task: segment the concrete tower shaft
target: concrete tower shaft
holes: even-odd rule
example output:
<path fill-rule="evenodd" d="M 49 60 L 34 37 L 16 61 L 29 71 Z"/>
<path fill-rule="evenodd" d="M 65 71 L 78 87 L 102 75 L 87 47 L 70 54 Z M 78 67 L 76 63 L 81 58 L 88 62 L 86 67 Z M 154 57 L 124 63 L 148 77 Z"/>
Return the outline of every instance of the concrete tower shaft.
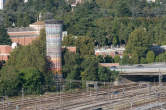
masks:
<path fill-rule="evenodd" d="M 53 71 L 55 75 L 62 76 L 61 73 L 62 69 L 61 56 L 61 50 L 62 52 L 61 48 L 62 34 L 62 33 L 63 22 L 62 21 L 48 20 L 46 22 L 45 20 L 46 32 L 46 39 L 47 57 L 50 62 L 50 66 L 49 69 Z"/>

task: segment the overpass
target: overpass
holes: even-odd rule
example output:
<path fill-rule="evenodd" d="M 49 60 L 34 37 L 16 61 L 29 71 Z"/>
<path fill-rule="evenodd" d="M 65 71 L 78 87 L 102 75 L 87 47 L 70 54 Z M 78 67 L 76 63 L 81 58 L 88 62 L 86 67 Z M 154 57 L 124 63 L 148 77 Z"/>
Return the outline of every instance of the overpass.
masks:
<path fill-rule="evenodd" d="M 110 67 L 110 71 L 111 70 L 119 71 L 120 73 L 120 75 L 144 75 L 155 76 L 162 75 L 166 75 L 166 63 L 162 63 L 158 64 L 146 64 L 130 65 L 119 66 L 115 67 L 116 66 Z"/>

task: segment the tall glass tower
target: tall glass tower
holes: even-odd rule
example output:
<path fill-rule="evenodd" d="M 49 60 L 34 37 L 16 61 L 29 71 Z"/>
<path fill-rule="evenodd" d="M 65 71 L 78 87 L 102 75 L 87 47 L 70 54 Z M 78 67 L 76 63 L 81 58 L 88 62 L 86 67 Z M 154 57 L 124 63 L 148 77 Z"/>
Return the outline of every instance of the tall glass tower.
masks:
<path fill-rule="evenodd" d="M 4 0 L 0 0 L 0 10 L 3 10 L 4 6 Z"/>
<path fill-rule="evenodd" d="M 50 63 L 50 65 L 49 69 L 53 71 L 53 72 L 57 77 L 61 77 L 62 76 L 61 72 L 62 72 L 61 54 L 61 46 L 62 36 L 62 32 L 63 22 L 61 21 L 50 20 L 46 20 L 45 22 L 46 32 L 46 45 L 47 51 L 46 49 L 47 55 L 47 57 Z"/>

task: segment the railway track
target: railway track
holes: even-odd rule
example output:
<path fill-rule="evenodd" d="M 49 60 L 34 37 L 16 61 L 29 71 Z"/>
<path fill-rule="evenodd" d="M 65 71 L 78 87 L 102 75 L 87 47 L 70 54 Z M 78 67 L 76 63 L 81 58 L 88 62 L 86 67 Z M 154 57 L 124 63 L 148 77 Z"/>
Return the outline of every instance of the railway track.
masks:
<path fill-rule="evenodd" d="M 104 110 L 129 110 L 131 105 L 130 106 L 129 99 L 127 96 L 126 98 L 124 98 L 119 100 L 115 99 L 117 100 L 108 100 L 104 102 L 106 103 L 102 103 L 102 104 L 87 108 L 83 109 L 79 109 L 82 110 L 93 110 L 91 109 L 102 107 L 103 109 Z M 148 94 L 148 93 L 146 94 L 140 94 L 132 97 L 133 100 L 132 101 L 133 108 L 137 106 L 141 106 L 139 105 L 144 104 L 146 103 L 146 104 L 154 102 L 158 100 L 155 95 L 156 94 L 151 93 L 153 94 Z M 163 95 L 164 96 L 166 95 L 165 92 L 165 90 L 161 91 L 161 92 Z M 143 109 L 138 109 L 141 110 Z"/>
<path fill-rule="evenodd" d="M 100 99 L 101 102 L 102 97 L 98 99 Z M 89 110 L 87 108 L 84 110 Z M 140 97 L 138 94 L 136 95 Z M 120 99 L 122 98 L 118 98 L 116 99 Z M 89 101 L 87 104 L 88 106 Z M 105 101 L 107 100 L 102 100 Z M 129 97 L 128 95 L 127 97 Z M 91 102 L 90 104 L 92 104 Z M 72 107 L 74 107 L 73 105 Z M 69 109 L 68 107 L 67 109 Z M 141 94 L 140 93 L 140 95 L 141 95 Z M 144 96 L 144 95 L 143 94 L 143 96 Z M 115 99 L 114 98 L 114 100 L 115 100 Z M 126 99 L 125 100 L 126 102 Z M 96 103 L 96 102 L 95 101 L 95 103 Z M 109 104 L 110 104 L 110 103 L 109 102 Z M 101 106 L 101 105 L 100 104 L 100 106 Z"/>
<path fill-rule="evenodd" d="M 62 108 L 58 107 L 53 107 L 54 105 L 53 106 L 52 104 L 52 109 L 57 110 L 59 109 L 60 110 L 63 108 L 64 110 L 68 110 L 74 108 L 75 107 L 84 106 L 90 104 L 96 103 L 95 99 L 96 100 L 104 101 L 108 99 L 103 96 L 107 94 L 103 93 L 104 94 L 97 98 L 99 99 L 96 99 L 95 94 L 93 98 L 92 96 L 91 99 L 87 100 L 82 98 L 83 101 L 79 101 L 81 100 L 74 102 L 73 103 L 74 99 L 72 102 L 70 102 L 67 100 L 65 101 L 69 102 L 64 104 L 66 106 L 60 107 Z M 131 94 L 127 96 L 123 96 L 122 93 L 120 98 L 118 95 L 118 98 L 114 98 L 114 101 L 116 99 L 120 99 L 124 97 L 130 97 L 135 95 L 133 94 Z M 135 93 L 136 95 L 136 91 L 138 90 L 132 91 Z M 148 92 L 148 88 L 146 88 L 147 90 Z M 73 108 L 70 108 L 71 107 Z"/>
<path fill-rule="evenodd" d="M 123 85 L 117 86 L 110 88 L 106 88 L 100 89 L 97 91 L 93 90 L 90 92 L 88 91 L 87 93 L 84 89 L 84 91 L 81 90 L 73 93 L 64 94 L 63 92 L 61 95 L 57 94 L 51 95 L 46 95 L 38 97 L 30 98 L 25 98 L 22 103 L 21 100 L 10 101 L 10 106 L 6 101 L 4 104 L 0 104 L 0 109 L 4 110 L 8 110 L 9 109 L 14 110 L 16 107 L 16 105 L 20 105 L 20 109 L 23 110 L 32 110 L 28 107 L 34 108 L 35 105 L 43 105 L 47 103 L 49 104 L 47 105 L 51 108 L 49 105 L 51 105 L 53 102 L 53 105 L 57 104 L 58 105 L 60 104 L 60 100 L 67 101 L 69 101 L 73 99 L 74 97 L 76 100 L 80 100 L 81 104 L 82 103 L 81 99 L 88 98 L 90 97 L 95 99 L 96 96 L 101 96 L 100 99 L 102 99 L 102 97 L 107 95 L 108 94 L 113 94 L 113 92 L 117 91 L 121 93 L 121 96 L 124 89 L 125 87 L 125 91 L 129 91 L 131 90 L 144 88 L 148 85 L 145 83 L 146 84 L 142 83 L 140 87 L 140 84 L 135 84 Z M 86 102 L 90 104 L 91 100 L 85 100 Z M 72 104 L 68 104 L 68 106 L 72 106 Z M 131 97 L 132 95 L 128 96 L 125 97 Z M 44 110 L 50 110 L 48 109 L 41 109 Z M 61 109 L 59 106 L 59 108 L 57 107 L 57 109 Z M 112 89 L 111 90 L 111 91 L 108 90 Z M 79 105 L 79 103 L 76 104 Z M 65 107 L 65 106 L 66 105 L 62 106 Z M 118 97 L 120 98 L 119 95 Z M 93 95 L 90 95 L 91 94 Z"/>
<path fill-rule="evenodd" d="M 132 104 L 133 110 L 144 110 L 142 109 L 133 109 L 139 107 L 139 106 L 143 106 L 143 105 L 152 103 L 158 101 L 159 99 L 163 100 L 161 102 L 165 100 L 166 103 L 166 97 L 165 99 L 166 93 L 164 88 L 161 92 L 160 90 L 160 94 L 161 94 L 160 98 L 156 97 L 156 95 L 154 93 L 141 95 L 142 94 L 135 96 L 137 98 L 132 97 L 133 101 L 132 99 Z M 108 104 L 110 105 L 105 105 L 101 106 L 103 107 L 103 110 L 129 110 L 131 108 L 131 104 L 129 103 L 130 101 L 128 100 L 127 102 L 127 99 L 122 99 L 124 100 L 119 100 L 116 104 L 114 103 Z"/>

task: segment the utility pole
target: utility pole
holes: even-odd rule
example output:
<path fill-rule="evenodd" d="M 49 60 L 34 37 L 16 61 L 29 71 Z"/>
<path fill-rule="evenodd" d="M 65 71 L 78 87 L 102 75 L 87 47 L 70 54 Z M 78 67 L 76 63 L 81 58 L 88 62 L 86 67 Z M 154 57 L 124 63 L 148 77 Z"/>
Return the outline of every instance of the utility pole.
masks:
<path fill-rule="evenodd" d="M 21 93 L 22 91 L 22 101 L 21 103 L 23 106 L 24 102 L 24 90 L 23 87 Z"/>
<path fill-rule="evenodd" d="M 63 95 L 64 85 L 62 83 L 60 86 L 60 105 L 62 110 L 64 109 L 63 106 Z"/>
<path fill-rule="evenodd" d="M 133 104 L 132 99 L 128 98 L 130 99 L 127 100 L 130 105 L 130 110 L 134 109 L 133 108 Z"/>
<path fill-rule="evenodd" d="M 61 90 L 61 84 L 60 86 L 60 105 L 62 108 L 62 101 Z"/>
<path fill-rule="evenodd" d="M 16 110 L 19 110 L 19 105 L 16 105 Z"/>
<path fill-rule="evenodd" d="M 5 101 L 4 97 L 5 99 L 5 97 L 3 95 L 3 110 L 5 110 L 5 105 L 4 107 Z"/>
<path fill-rule="evenodd" d="M 8 96 L 5 96 L 6 106 L 7 104 L 6 109 L 8 109 Z"/>
<path fill-rule="evenodd" d="M 135 16 L 135 0 L 132 0 L 132 18 L 136 17 Z"/>
<path fill-rule="evenodd" d="M 123 96 L 125 96 L 125 88 L 123 88 Z"/>
<path fill-rule="evenodd" d="M 70 88 L 71 94 L 72 92 L 71 80 L 69 80 Z"/>
<path fill-rule="evenodd" d="M 110 81 L 110 100 L 112 100 L 112 83 Z"/>
<path fill-rule="evenodd" d="M 107 92 L 108 98 L 108 102 L 110 98 L 109 99 L 110 93 L 109 89 L 110 91 L 110 86 L 108 82 L 108 94 Z"/>
<path fill-rule="evenodd" d="M 162 82 L 162 73 L 160 71 L 160 67 L 159 69 L 159 74 L 158 79 L 159 77 L 158 81 L 159 79 L 159 87 L 161 90 Z"/>

